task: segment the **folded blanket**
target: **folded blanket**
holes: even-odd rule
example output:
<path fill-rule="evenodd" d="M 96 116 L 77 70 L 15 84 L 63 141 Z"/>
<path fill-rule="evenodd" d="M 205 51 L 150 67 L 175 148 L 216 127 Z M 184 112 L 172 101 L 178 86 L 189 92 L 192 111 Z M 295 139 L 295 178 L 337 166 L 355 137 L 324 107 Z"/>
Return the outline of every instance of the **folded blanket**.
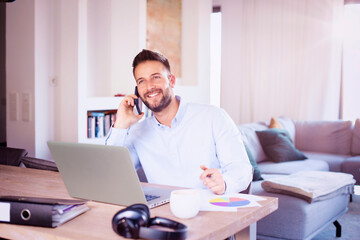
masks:
<path fill-rule="evenodd" d="M 263 181 L 261 184 L 265 191 L 289 195 L 301 198 L 306 200 L 311 203 L 311 202 L 318 201 L 333 197 L 340 194 L 349 194 L 353 193 L 353 187 L 355 182 L 356 182 L 351 174 L 342 173 L 336 172 L 314 171 L 304 171 L 293 174 L 274 178 Z"/>

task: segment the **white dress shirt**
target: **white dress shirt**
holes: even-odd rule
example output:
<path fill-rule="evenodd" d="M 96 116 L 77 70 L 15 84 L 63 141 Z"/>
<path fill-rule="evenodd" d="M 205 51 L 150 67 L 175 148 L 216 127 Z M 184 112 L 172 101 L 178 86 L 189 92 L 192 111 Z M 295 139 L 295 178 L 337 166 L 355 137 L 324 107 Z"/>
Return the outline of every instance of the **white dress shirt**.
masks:
<path fill-rule="evenodd" d="M 253 170 L 248 158 L 240 133 L 235 124 L 225 111 L 219 108 L 209 105 L 190 103 L 185 103 L 177 95 L 176 99 L 180 101 L 178 112 L 173 120 L 170 128 L 159 123 L 156 118 L 152 116 L 126 129 L 111 128 L 106 140 L 106 145 L 114 145 L 125 146 L 129 149 L 134 164 L 137 169 L 142 166 L 147 178 L 150 183 L 161 184 L 192 188 L 206 188 L 200 179 L 200 176 L 203 171 L 199 165 L 204 165 L 209 168 L 219 168 L 226 183 L 226 193 L 234 193 L 239 192 L 247 188 L 252 179 L 252 174 Z"/>

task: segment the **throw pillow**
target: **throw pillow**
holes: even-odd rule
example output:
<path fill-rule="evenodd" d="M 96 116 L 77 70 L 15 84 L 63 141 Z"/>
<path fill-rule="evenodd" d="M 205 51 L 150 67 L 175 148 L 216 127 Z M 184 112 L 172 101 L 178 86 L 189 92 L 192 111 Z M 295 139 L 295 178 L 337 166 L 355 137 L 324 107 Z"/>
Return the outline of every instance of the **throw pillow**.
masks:
<path fill-rule="evenodd" d="M 270 121 L 269 128 L 273 129 L 271 128 L 277 128 L 282 129 L 282 127 L 280 123 L 274 118 L 272 117 Z"/>
<path fill-rule="evenodd" d="M 277 162 L 281 162 L 308 159 L 302 152 L 295 148 L 287 131 L 283 129 L 270 129 L 262 131 L 255 131 L 263 148 L 265 153 L 272 161 Z"/>
<path fill-rule="evenodd" d="M 261 173 L 253 156 L 250 150 L 247 146 L 248 145 L 244 144 L 249 160 L 254 170 L 253 175 L 253 181 L 256 181 L 263 180 L 262 175 L 261 177 Z"/>

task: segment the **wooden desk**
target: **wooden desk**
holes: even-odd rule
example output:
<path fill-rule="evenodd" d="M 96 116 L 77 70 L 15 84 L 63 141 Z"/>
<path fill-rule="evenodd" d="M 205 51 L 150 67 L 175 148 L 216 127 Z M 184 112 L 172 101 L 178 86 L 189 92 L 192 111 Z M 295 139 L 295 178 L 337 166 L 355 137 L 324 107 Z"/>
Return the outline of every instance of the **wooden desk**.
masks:
<path fill-rule="evenodd" d="M 64 224 L 56 228 L 47 228 L 0 223 L 0 237 L 12 239 L 109 239 L 117 239 L 121 238 L 112 230 L 111 222 L 112 218 L 117 211 L 124 207 L 121 206 L 90 201 L 87 204 L 91 209 L 87 212 Z M 277 198 L 266 197 L 266 200 L 259 203 L 263 206 L 241 209 L 236 212 L 208 212 L 202 211 L 194 218 L 186 220 L 178 219 L 172 215 L 168 204 L 150 210 L 152 216 L 159 216 L 176 220 L 183 223 L 188 226 L 188 239 L 224 239 L 244 229 L 277 209 L 278 205 Z M 0 165 L 0 195 L 9 195 L 62 198 L 71 199 L 67 191 L 59 173 L 49 171 L 23 168 L 10 166 Z"/>

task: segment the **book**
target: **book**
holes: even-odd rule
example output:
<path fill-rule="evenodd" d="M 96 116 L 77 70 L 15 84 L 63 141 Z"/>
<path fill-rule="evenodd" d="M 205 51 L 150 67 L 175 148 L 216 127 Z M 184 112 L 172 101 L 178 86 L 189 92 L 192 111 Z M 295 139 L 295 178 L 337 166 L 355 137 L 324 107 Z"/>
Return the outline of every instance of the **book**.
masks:
<path fill-rule="evenodd" d="M 88 111 L 88 128 L 87 137 L 90 138 L 101 138 L 106 136 L 115 122 L 116 120 L 116 115 L 117 111 L 115 110 L 106 110 L 102 111 Z"/>
<path fill-rule="evenodd" d="M 72 219 L 89 210 L 85 200 L 77 200 L 59 199 L 30 197 L 8 196 L 0 196 L 0 222 L 13 224 L 37 226 L 54 228 Z"/>
<path fill-rule="evenodd" d="M 88 138 L 95 138 L 95 118 L 91 116 L 88 116 Z"/>

